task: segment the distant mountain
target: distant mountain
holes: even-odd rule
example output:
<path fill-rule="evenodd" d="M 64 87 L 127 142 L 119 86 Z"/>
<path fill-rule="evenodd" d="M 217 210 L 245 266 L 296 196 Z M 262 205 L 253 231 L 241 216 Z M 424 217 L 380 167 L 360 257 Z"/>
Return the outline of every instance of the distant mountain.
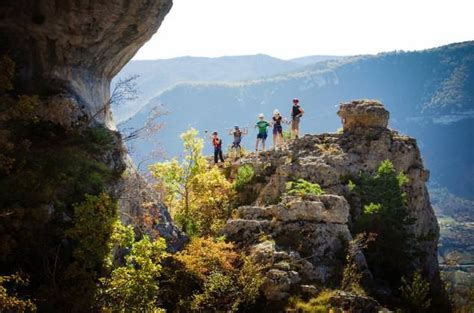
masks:
<path fill-rule="evenodd" d="M 271 57 L 267 55 L 259 54 L 260 55 L 237 56 L 229 56 L 216 58 L 194 57 L 183 57 L 170 59 L 156 60 L 130 61 L 114 79 L 112 86 L 118 79 L 135 75 L 139 75 L 137 82 L 139 89 L 140 98 L 133 102 L 120 107 L 113 108 L 115 120 L 119 122 L 124 120 L 130 117 L 138 111 L 151 99 L 161 93 L 165 90 L 172 87 L 178 83 L 187 82 L 227 82 L 251 80 L 288 72 L 298 69 L 307 64 L 309 60 L 303 62 L 295 61 L 286 61 Z M 318 56 L 312 57 L 317 63 Z"/>
<path fill-rule="evenodd" d="M 298 58 L 290 59 L 289 61 L 300 64 L 301 65 L 309 65 L 320 62 L 332 60 L 339 60 L 344 58 L 348 56 L 341 56 L 321 55 L 315 55 L 313 56 L 307 56 Z"/>
<path fill-rule="evenodd" d="M 129 120 L 121 124 L 120 128 L 138 127 L 144 123 L 151 107 L 160 103 L 169 113 L 165 119 L 165 128 L 153 141 L 160 142 L 169 155 L 177 155 L 181 150 L 180 133 L 190 126 L 203 130 L 217 130 L 224 133 L 235 124 L 252 127 L 258 113 L 264 112 L 268 118 L 275 107 L 288 116 L 292 97 L 299 97 L 306 113 L 302 120 L 302 130 L 307 133 L 335 131 L 341 125 L 336 114 L 337 106 L 340 102 L 361 98 L 371 98 L 381 100 L 390 111 L 392 127 L 418 139 L 427 166 L 431 171 L 431 179 L 458 196 L 474 199 L 474 42 L 466 42 L 423 51 L 383 53 L 373 56 L 360 56 L 320 62 L 289 73 L 252 81 L 235 83 L 186 83 L 177 85 L 154 98 Z M 132 156 L 137 160 L 144 159 L 150 150 L 150 142 L 137 140 Z M 253 147 L 254 133 L 244 140 L 248 148 Z M 231 139 L 225 135 L 225 144 L 229 143 Z M 212 150 L 209 144 L 206 149 Z"/>

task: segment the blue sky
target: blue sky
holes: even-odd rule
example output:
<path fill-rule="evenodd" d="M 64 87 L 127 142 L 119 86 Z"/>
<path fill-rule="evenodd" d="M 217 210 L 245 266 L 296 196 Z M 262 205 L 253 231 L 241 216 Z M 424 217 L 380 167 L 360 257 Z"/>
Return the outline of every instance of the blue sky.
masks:
<path fill-rule="evenodd" d="M 188 55 L 214 57 L 228 55 L 241 55 L 262 53 L 285 59 L 309 55 L 322 54 L 340 55 L 371 54 L 385 51 L 402 50 L 418 50 L 456 42 L 474 39 L 474 20 L 471 15 L 474 10 L 474 1 L 465 0 L 287 0 L 174 0 L 174 5 L 161 27 L 151 40 L 140 49 L 134 59 L 148 59 L 169 58 Z"/>

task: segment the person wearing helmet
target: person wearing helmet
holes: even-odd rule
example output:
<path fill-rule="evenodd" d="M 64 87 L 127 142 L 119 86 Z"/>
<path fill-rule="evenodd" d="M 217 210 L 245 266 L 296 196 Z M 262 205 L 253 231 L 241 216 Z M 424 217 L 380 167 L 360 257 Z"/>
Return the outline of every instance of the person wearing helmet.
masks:
<path fill-rule="evenodd" d="M 304 111 L 299 104 L 299 100 L 296 98 L 294 99 L 293 100 L 293 105 L 291 115 L 292 118 L 291 127 L 292 138 L 298 138 L 299 136 L 299 130 L 300 120 L 304 113 Z"/>
<path fill-rule="evenodd" d="M 261 141 L 262 145 L 262 149 L 264 152 L 265 148 L 265 143 L 267 136 L 267 128 L 271 125 L 265 120 L 263 112 L 258 115 L 258 120 L 255 126 L 258 130 L 258 132 L 256 142 L 256 152 L 260 151 L 259 150 L 259 144 Z"/>
<path fill-rule="evenodd" d="M 282 124 L 283 118 L 280 113 L 278 109 L 273 110 L 273 118 L 272 116 L 273 124 L 273 149 L 275 149 L 281 144 L 283 137 L 283 131 Z"/>
<path fill-rule="evenodd" d="M 217 164 L 219 160 L 219 158 L 222 163 L 224 162 L 222 150 L 222 139 L 218 137 L 218 132 L 214 131 L 211 136 L 212 142 L 214 149 L 214 160 L 215 164 Z"/>

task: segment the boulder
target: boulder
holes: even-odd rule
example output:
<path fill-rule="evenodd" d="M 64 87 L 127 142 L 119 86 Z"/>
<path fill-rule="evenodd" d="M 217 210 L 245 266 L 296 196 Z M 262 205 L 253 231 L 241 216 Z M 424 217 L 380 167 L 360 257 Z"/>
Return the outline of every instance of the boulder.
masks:
<path fill-rule="evenodd" d="M 232 219 L 227 222 L 222 231 L 222 233 L 232 240 L 245 242 L 253 239 L 262 233 L 262 224 L 260 221 L 256 220 L 236 219 Z"/>
<path fill-rule="evenodd" d="M 362 127 L 378 127 L 387 128 L 389 117 L 389 113 L 380 102 L 373 100 L 355 100 L 350 102 L 341 104 L 337 114 L 341 117 L 344 131 Z"/>
<path fill-rule="evenodd" d="M 328 300 L 329 304 L 334 307 L 341 309 L 345 312 L 358 313 L 373 313 L 382 312 L 382 308 L 378 302 L 374 299 L 370 297 L 351 293 L 343 291 L 336 291 L 331 294 Z"/>
<path fill-rule="evenodd" d="M 349 212 L 349 206 L 347 202 L 343 197 L 334 195 L 321 195 L 308 200 L 298 197 L 286 197 L 281 204 L 272 206 L 267 209 L 276 220 L 284 222 L 299 221 L 309 221 L 329 223 L 335 223 L 344 224 L 348 222 Z"/>
<path fill-rule="evenodd" d="M 283 300 L 289 297 L 291 289 L 301 280 L 298 273 L 294 271 L 286 271 L 278 269 L 270 269 L 266 274 L 266 280 L 263 286 L 262 285 L 262 290 L 266 298 L 270 301 L 278 301 Z"/>

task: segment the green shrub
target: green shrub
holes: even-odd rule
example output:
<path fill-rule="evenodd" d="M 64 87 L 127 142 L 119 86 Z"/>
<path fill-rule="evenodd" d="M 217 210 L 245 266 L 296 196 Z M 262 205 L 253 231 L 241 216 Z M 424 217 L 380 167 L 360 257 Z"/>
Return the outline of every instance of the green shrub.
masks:
<path fill-rule="evenodd" d="M 319 184 L 309 182 L 303 179 L 299 179 L 296 181 L 288 182 L 286 185 L 286 192 L 290 195 L 300 196 L 311 195 L 320 195 L 324 194 L 324 192 L 320 186 Z"/>
<path fill-rule="evenodd" d="M 117 204 L 112 200 L 108 194 L 103 193 L 98 196 L 86 195 L 85 199 L 82 203 L 74 205 L 74 226 L 66 232 L 68 237 L 74 240 L 76 248 L 74 250 L 73 255 L 77 262 L 80 262 L 83 267 L 93 269 L 100 268 L 104 265 L 103 261 L 110 252 L 110 248 L 109 241 L 114 229 L 114 223 L 117 219 Z"/>
<path fill-rule="evenodd" d="M 414 273 L 411 281 L 407 281 L 404 276 L 402 277 L 400 290 L 404 305 L 409 312 L 414 313 L 418 313 L 429 312 L 431 304 L 431 300 L 429 297 L 430 290 L 430 286 L 428 282 L 422 278 L 420 271 Z"/>
<path fill-rule="evenodd" d="M 234 184 L 235 189 L 239 191 L 243 189 L 243 187 L 250 183 L 255 176 L 255 171 L 253 167 L 250 165 L 246 164 L 239 167 L 237 173 L 236 178 Z"/>
<path fill-rule="evenodd" d="M 291 140 L 291 130 L 289 129 L 285 130 L 284 130 L 282 134 L 282 138 L 283 136 L 284 141 L 288 141 Z"/>
<path fill-rule="evenodd" d="M 103 310 L 114 312 L 163 312 L 158 306 L 158 300 L 159 290 L 158 279 L 162 273 L 162 268 L 161 261 L 166 255 L 166 244 L 163 237 L 153 242 L 146 236 L 139 241 L 132 244 L 130 253 L 125 258 L 125 264 L 114 269 L 109 278 L 102 278 L 101 281 L 102 286 L 98 297 L 98 301 Z"/>

